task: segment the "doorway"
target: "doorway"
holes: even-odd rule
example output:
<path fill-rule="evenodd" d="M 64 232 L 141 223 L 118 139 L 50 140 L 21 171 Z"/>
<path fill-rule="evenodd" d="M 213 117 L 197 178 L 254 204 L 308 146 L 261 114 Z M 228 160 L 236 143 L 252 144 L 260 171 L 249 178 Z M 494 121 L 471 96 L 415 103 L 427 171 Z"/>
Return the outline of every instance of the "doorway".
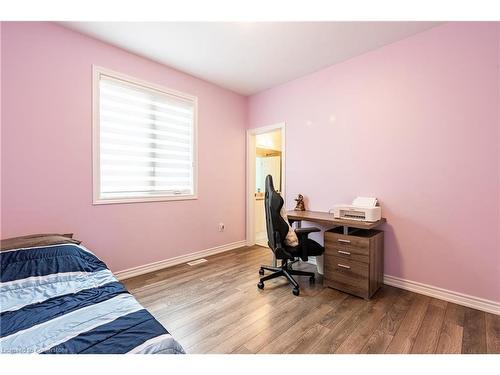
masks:
<path fill-rule="evenodd" d="M 246 236 L 247 246 L 258 245 L 267 247 L 267 236 L 265 220 L 264 200 L 265 186 L 265 179 L 268 174 L 272 175 L 275 188 L 285 198 L 284 190 L 285 184 L 285 122 L 273 125 L 247 130 L 247 195 Z"/>

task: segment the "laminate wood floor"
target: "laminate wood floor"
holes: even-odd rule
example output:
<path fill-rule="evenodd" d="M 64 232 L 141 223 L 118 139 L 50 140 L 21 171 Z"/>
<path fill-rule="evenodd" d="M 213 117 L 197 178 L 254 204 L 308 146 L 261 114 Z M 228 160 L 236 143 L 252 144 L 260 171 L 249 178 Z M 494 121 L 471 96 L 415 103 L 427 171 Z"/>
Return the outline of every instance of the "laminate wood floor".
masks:
<path fill-rule="evenodd" d="M 500 316 L 494 315 L 385 285 L 368 301 L 323 286 L 319 274 L 315 284 L 309 284 L 308 277 L 296 277 L 301 287 L 300 297 L 293 296 L 285 278 L 268 281 L 262 291 L 256 287 L 259 277 L 258 271 L 261 264 L 271 264 L 271 250 L 256 245 L 208 257 L 208 261 L 192 267 L 184 264 L 123 281 L 127 288 L 169 331 L 189 353 L 454 353 L 500 353 Z M 315 266 L 302 262 L 295 268 L 315 271 Z"/>

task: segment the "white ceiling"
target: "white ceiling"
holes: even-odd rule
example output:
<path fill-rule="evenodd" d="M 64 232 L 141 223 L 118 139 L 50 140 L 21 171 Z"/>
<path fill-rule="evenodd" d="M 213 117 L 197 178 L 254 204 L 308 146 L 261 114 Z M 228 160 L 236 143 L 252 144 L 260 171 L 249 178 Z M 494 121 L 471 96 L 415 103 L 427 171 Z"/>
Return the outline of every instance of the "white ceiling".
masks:
<path fill-rule="evenodd" d="M 438 22 L 275 22 L 235 23 L 201 22 L 62 22 L 63 25 L 182 71 L 214 83 L 244 95 L 250 95 L 396 41 L 438 25 Z"/>

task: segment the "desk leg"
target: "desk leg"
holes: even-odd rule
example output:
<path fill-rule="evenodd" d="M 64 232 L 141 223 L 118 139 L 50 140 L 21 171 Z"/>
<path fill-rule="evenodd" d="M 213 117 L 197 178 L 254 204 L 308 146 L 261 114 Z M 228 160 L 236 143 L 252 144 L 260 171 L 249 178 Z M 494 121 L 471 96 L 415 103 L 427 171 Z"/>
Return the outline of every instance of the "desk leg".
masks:
<path fill-rule="evenodd" d="M 344 235 L 348 235 L 349 233 L 349 227 L 347 226 L 343 226 L 343 233 Z"/>

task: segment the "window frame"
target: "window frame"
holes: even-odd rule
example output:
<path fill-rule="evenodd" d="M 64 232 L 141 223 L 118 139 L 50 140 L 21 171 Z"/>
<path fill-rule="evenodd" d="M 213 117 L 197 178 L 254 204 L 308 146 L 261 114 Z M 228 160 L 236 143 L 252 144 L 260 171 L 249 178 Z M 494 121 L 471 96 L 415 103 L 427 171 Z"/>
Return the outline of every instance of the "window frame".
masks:
<path fill-rule="evenodd" d="M 169 201 L 190 200 L 194 200 L 198 199 L 198 97 L 171 89 L 104 68 L 96 65 L 92 65 L 92 166 L 93 188 L 93 205 L 131 203 Z M 193 193 L 176 195 L 168 194 L 149 196 L 142 196 L 111 198 L 105 198 L 101 197 L 100 182 L 101 173 L 100 168 L 100 79 L 101 75 L 107 76 L 115 79 L 123 81 L 134 86 L 145 87 L 148 89 L 193 102 L 193 137 L 192 141 L 193 159 Z"/>

